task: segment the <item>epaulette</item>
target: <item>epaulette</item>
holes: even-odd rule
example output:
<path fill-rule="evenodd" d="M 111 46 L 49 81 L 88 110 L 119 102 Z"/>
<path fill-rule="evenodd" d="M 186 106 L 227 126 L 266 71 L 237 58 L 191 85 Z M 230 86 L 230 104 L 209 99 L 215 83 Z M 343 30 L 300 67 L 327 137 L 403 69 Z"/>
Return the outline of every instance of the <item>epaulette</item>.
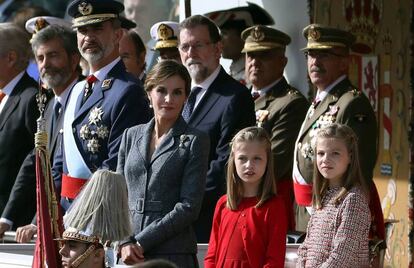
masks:
<path fill-rule="evenodd" d="M 298 90 L 297 90 L 294 88 L 290 88 L 288 92 L 289 95 L 295 95 L 299 93 Z"/>
<path fill-rule="evenodd" d="M 356 88 L 352 88 L 350 91 L 350 93 L 351 91 L 354 96 L 358 96 L 361 95 L 361 91 L 357 90 Z"/>

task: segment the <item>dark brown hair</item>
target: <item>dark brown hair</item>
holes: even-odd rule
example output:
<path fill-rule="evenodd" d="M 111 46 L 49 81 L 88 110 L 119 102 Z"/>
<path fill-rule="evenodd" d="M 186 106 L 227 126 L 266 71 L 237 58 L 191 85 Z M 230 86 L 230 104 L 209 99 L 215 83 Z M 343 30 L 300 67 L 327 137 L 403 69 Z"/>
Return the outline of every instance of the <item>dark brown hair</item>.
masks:
<path fill-rule="evenodd" d="M 179 31 L 183 30 L 184 29 L 189 29 L 193 28 L 197 26 L 207 26 L 209 34 L 210 39 L 212 43 L 216 43 L 220 41 L 221 41 L 221 36 L 219 32 L 219 30 L 217 26 L 213 21 L 206 17 L 201 15 L 194 15 L 190 17 L 189 17 L 182 21 L 179 25 Z"/>
<path fill-rule="evenodd" d="M 191 83 L 191 78 L 186 68 L 181 64 L 174 60 L 164 60 L 159 62 L 152 68 L 147 77 L 145 81 L 145 89 L 148 93 L 161 82 L 175 75 L 177 75 L 184 80 L 185 84 L 185 93 L 187 97 L 190 93 Z"/>

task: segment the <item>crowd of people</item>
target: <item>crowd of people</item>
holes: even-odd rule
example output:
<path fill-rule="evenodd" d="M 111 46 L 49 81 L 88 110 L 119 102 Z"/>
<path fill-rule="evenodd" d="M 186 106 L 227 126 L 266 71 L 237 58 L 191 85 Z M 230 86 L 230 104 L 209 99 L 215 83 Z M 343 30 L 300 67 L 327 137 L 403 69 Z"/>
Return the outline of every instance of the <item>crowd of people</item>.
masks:
<path fill-rule="evenodd" d="M 14 22 L 0 22 L 0 39 L 9 41 L 0 44 L 0 146 L 0 236 L 10 229 L 16 230 L 16 242 L 28 242 L 37 231 L 34 133 L 39 112 L 35 98 L 40 86 L 47 91 L 49 100 L 44 110 L 53 180 L 62 211 L 66 212 L 61 250 L 62 264 L 67 267 L 108 267 L 114 264 L 108 250 L 116 245 L 118 255 L 125 264 L 151 267 L 198 267 L 196 243 L 209 243 L 204 267 L 284 267 L 287 234 L 291 231 L 306 231 L 306 237 L 299 249 L 297 267 L 369 267 L 371 259 L 368 246 L 369 239 L 385 237 L 383 217 L 373 176 L 377 155 L 377 124 L 375 114 L 366 96 L 353 86 L 347 77 L 351 50 L 355 37 L 345 30 L 317 24 L 308 25 L 302 32 L 308 43 L 303 52 L 306 58 L 309 80 L 315 90 L 315 99 L 310 103 L 299 90 L 291 86 L 283 73 L 288 59 L 284 54 L 291 40 L 288 34 L 268 26 L 274 22 L 267 12 L 256 5 L 191 16 L 181 22 L 159 21 L 148 30 L 160 55 L 155 66 L 147 66 L 145 44 L 133 28 L 140 23 L 120 16 L 126 7 L 116 0 L 73 0 L 66 9 L 73 22 L 42 14 L 30 15 L 25 24 L 27 32 Z M 39 83 L 29 76 L 30 51 L 34 57 Z M 219 63 L 222 56 L 233 60 L 229 75 Z"/>

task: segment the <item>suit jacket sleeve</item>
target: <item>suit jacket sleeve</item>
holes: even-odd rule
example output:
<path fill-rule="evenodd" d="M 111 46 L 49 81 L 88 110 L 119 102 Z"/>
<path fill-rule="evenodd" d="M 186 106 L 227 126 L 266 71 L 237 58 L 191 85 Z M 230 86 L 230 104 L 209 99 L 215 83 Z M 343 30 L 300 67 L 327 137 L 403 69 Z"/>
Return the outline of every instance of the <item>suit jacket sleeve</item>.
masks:
<path fill-rule="evenodd" d="M 244 88 L 238 92 L 231 101 L 221 118 L 221 128 L 220 130 L 221 134 L 216 149 L 217 158 L 211 161 L 207 176 L 207 181 L 217 181 L 217 178 L 222 178 L 220 182 L 219 189 L 225 189 L 225 168 L 229 154 L 229 143 L 235 134 L 240 130 L 244 128 L 255 124 L 255 119 L 254 104 L 251 96 L 247 89 Z M 223 191 L 220 195 L 226 193 Z"/>
<path fill-rule="evenodd" d="M 123 132 L 127 128 L 140 124 L 147 123 L 150 118 L 150 113 L 148 104 L 146 101 L 142 88 L 135 84 L 125 89 L 128 92 L 121 98 L 119 98 L 118 102 L 112 112 L 111 111 L 112 124 L 108 140 L 108 158 L 103 161 L 101 168 L 106 168 L 111 170 L 115 170 L 117 166 L 117 158 Z"/>
<path fill-rule="evenodd" d="M 215 268 L 218 264 L 216 263 L 217 259 L 217 244 L 220 243 L 219 231 L 221 222 L 220 223 L 221 219 L 222 215 L 221 215 L 223 208 L 225 208 L 226 201 L 226 197 L 224 196 L 220 198 L 216 205 L 216 206 L 213 219 L 212 228 L 209 241 L 208 248 L 204 261 L 204 267 L 207 268 Z"/>
<path fill-rule="evenodd" d="M 179 233 L 190 225 L 197 219 L 201 206 L 205 184 L 209 149 L 209 140 L 207 135 L 203 134 L 199 134 L 199 136 L 195 136 L 191 142 L 189 159 L 185 166 L 181 187 L 180 199 L 175 205 L 173 209 L 162 218 L 153 222 L 144 228 L 140 233 L 135 236 L 136 240 L 141 244 L 145 251 L 147 251 L 161 243 L 167 239 Z M 122 159 L 120 159 L 120 166 L 122 166 Z"/>

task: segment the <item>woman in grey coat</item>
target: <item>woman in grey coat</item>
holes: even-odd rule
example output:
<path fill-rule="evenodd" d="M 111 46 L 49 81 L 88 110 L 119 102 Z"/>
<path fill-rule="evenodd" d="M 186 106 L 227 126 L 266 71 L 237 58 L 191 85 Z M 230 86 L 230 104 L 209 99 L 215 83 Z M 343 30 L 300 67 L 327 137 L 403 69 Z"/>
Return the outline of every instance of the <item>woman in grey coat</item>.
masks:
<path fill-rule="evenodd" d="M 123 136 L 119 151 L 117 171 L 125 176 L 127 181 L 129 205 L 133 224 L 134 234 L 128 242 L 123 243 L 121 250 L 122 258 L 125 264 L 132 264 L 155 258 L 169 259 L 179 267 L 198 267 L 196 255 L 197 251 L 197 242 L 192 226 L 193 221 L 197 219 L 203 197 L 208 160 L 209 142 L 208 136 L 188 126 L 181 116 L 181 112 L 190 90 L 191 79 L 185 67 L 174 61 L 167 60 L 156 64 L 146 78 L 145 87 L 151 103 L 154 109 L 154 117 L 148 124 L 136 126 L 126 130 Z"/>

